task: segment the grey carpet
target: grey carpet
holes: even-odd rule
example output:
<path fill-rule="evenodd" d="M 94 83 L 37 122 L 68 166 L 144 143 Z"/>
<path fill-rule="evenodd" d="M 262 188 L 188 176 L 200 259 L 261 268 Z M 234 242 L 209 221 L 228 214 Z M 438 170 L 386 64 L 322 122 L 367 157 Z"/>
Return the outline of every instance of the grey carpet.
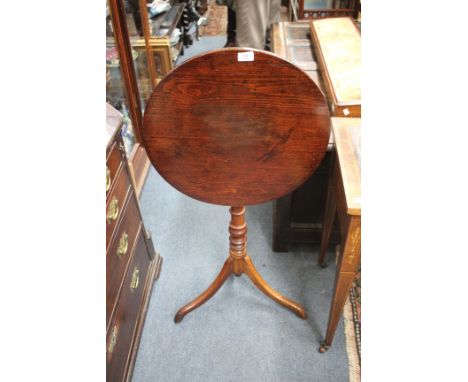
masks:
<path fill-rule="evenodd" d="M 133 382 L 183 382 L 240 381 L 244 382 L 305 381 L 349 381 L 348 364 L 342 320 L 338 328 L 332 348 L 324 355 L 318 353 L 319 342 L 325 334 L 335 269 L 334 265 L 322 270 L 317 264 L 317 248 L 295 247 L 288 253 L 274 253 L 271 248 L 273 203 L 247 207 L 248 239 L 248 252 L 257 268 L 267 282 L 278 291 L 304 305 L 309 316 L 308 320 L 302 320 L 261 293 L 246 276 L 231 277 L 214 297 L 201 307 L 186 316 L 180 324 L 174 324 L 173 319 L 177 310 L 205 290 L 215 278 L 228 255 L 228 231 L 229 215 L 228 208 L 199 202 L 180 193 L 166 183 L 152 167 L 140 200 L 145 226 L 151 231 L 156 248 L 164 258 L 162 272 L 153 289 L 133 374 Z M 184 59 L 207 50 L 222 47 L 225 42 L 225 36 L 203 38 L 187 51 Z"/>
<path fill-rule="evenodd" d="M 318 345 L 325 332 L 335 267 L 321 269 L 316 263 L 318 250 L 298 247 L 287 253 L 274 253 L 271 249 L 273 203 L 247 207 L 248 237 L 248 250 L 257 268 L 269 284 L 281 293 L 303 304 L 310 317 L 304 321 L 263 295 L 246 276 L 231 277 L 214 297 L 201 307 L 186 316 L 180 324 L 174 324 L 173 319 L 176 311 L 203 291 L 214 279 L 228 254 L 228 229 L 229 215 L 227 207 L 211 205 L 194 200 L 176 191 L 151 168 L 141 199 L 141 206 L 146 227 L 152 231 L 156 248 L 164 258 L 162 273 L 153 290 L 134 371 L 133 381 L 252 381 L 348 381 L 348 365 L 342 321 L 339 326 L 332 348 L 324 355 L 317 353 Z"/>
<path fill-rule="evenodd" d="M 185 49 L 184 55 L 178 57 L 176 65 L 178 65 L 190 58 L 199 54 L 204 53 L 210 50 L 218 49 L 223 48 L 228 38 L 224 35 L 225 36 L 209 36 L 201 37 L 199 41 L 196 41 L 194 36 L 194 44 L 188 48 Z"/>

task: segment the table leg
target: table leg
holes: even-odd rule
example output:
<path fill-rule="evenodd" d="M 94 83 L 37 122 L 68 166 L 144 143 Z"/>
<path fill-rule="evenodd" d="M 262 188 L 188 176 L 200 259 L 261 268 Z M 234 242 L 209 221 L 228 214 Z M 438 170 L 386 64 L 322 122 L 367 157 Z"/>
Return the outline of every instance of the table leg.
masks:
<path fill-rule="evenodd" d="M 245 256 L 245 271 L 251 280 L 257 288 L 261 290 L 264 294 L 280 304 L 294 312 L 297 316 L 303 319 L 307 319 L 307 315 L 303 307 L 292 300 L 289 299 L 279 293 L 268 285 L 266 282 L 258 272 L 254 266 L 252 261 L 249 256 Z"/>
<path fill-rule="evenodd" d="M 213 283 L 199 296 L 195 299 L 189 303 L 180 308 L 176 314 L 174 320 L 175 324 L 181 322 L 185 315 L 189 313 L 205 303 L 207 301 L 219 290 L 224 283 L 233 273 L 233 260 L 229 257 L 224 264 L 220 272 Z"/>
<path fill-rule="evenodd" d="M 323 228 L 319 256 L 318 262 L 320 266 L 325 267 L 327 266 L 326 259 L 326 255 L 328 247 L 330 237 L 336 212 L 336 199 L 333 188 L 330 186 L 328 187 L 324 219 Z M 331 184 L 331 178 L 330 181 Z"/>
<path fill-rule="evenodd" d="M 333 186 L 334 179 L 333 167 L 335 159 L 335 153 L 333 152 L 330 160 L 329 177 L 328 182 L 326 204 L 324 218 L 322 235 L 320 247 L 319 257 L 318 261 L 319 265 L 325 268 L 327 264 L 325 260 L 329 242 L 337 207 L 336 202 L 336 197 L 335 192 Z"/>
<path fill-rule="evenodd" d="M 360 258 L 361 252 L 360 248 L 361 238 L 361 227 L 360 216 L 350 216 L 350 220 L 344 242 L 340 251 L 337 270 L 335 278 L 335 284 L 330 311 L 326 337 L 319 350 L 322 353 L 326 352 L 331 345 L 346 301 L 348 297 L 351 284 L 357 273 L 357 269 L 360 263 Z"/>

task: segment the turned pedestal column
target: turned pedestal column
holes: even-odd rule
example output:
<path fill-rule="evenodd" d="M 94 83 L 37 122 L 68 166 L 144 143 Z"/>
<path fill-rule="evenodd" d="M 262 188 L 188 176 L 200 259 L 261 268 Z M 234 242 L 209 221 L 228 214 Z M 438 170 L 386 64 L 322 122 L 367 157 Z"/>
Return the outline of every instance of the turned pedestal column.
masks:
<path fill-rule="evenodd" d="M 240 277 L 244 272 L 257 287 L 266 295 L 285 307 L 291 310 L 301 318 L 306 319 L 307 315 L 303 307 L 295 302 L 283 296 L 270 287 L 257 271 L 251 259 L 247 256 L 246 241 L 247 226 L 245 220 L 245 207 L 230 207 L 231 221 L 229 226 L 230 242 L 229 256 L 217 277 L 210 287 L 197 298 L 180 309 L 175 316 L 175 323 L 180 322 L 186 314 L 200 306 L 215 294 L 223 284 L 227 278 L 233 274 Z"/>

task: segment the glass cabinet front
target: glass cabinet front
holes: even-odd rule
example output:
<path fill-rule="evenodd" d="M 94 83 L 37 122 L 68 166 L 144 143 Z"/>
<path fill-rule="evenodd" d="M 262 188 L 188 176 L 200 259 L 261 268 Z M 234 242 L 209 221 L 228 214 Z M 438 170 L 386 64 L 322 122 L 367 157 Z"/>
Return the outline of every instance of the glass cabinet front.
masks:
<path fill-rule="evenodd" d="M 127 156 L 130 156 L 136 141 L 131 118 L 127 101 L 126 89 L 123 81 L 120 64 L 119 53 L 116 44 L 109 10 L 109 6 L 107 6 L 106 13 L 106 101 L 123 115 L 123 121 L 122 134 L 124 141 Z M 131 50 L 135 61 L 138 59 L 138 52 Z"/>

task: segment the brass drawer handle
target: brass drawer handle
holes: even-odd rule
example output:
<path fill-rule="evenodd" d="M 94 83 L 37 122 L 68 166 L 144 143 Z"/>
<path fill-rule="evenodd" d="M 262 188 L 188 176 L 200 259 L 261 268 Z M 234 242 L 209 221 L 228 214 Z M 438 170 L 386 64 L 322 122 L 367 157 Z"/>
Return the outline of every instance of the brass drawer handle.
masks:
<path fill-rule="evenodd" d="M 111 201 L 109 205 L 109 207 L 107 215 L 107 222 L 110 223 L 116 220 L 118 216 L 119 212 L 119 203 L 118 199 L 114 197 Z"/>
<path fill-rule="evenodd" d="M 110 171 L 108 167 L 106 165 L 106 191 L 107 193 L 110 188 L 111 182 L 111 180 Z"/>
<path fill-rule="evenodd" d="M 119 247 L 118 245 L 117 255 L 120 257 L 126 254 L 128 249 L 128 234 L 125 232 L 124 232 L 121 237 L 119 241 Z"/>
<path fill-rule="evenodd" d="M 139 282 L 139 270 L 136 266 L 133 272 L 132 277 L 132 278 L 130 286 L 131 293 L 132 292 L 138 288 Z"/>
<path fill-rule="evenodd" d="M 117 325 L 114 325 L 111 335 L 110 342 L 108 348 L 108 353 L 111 354 L 113 353 L 116 343 L 117 343 L 118 329 Z"/>

